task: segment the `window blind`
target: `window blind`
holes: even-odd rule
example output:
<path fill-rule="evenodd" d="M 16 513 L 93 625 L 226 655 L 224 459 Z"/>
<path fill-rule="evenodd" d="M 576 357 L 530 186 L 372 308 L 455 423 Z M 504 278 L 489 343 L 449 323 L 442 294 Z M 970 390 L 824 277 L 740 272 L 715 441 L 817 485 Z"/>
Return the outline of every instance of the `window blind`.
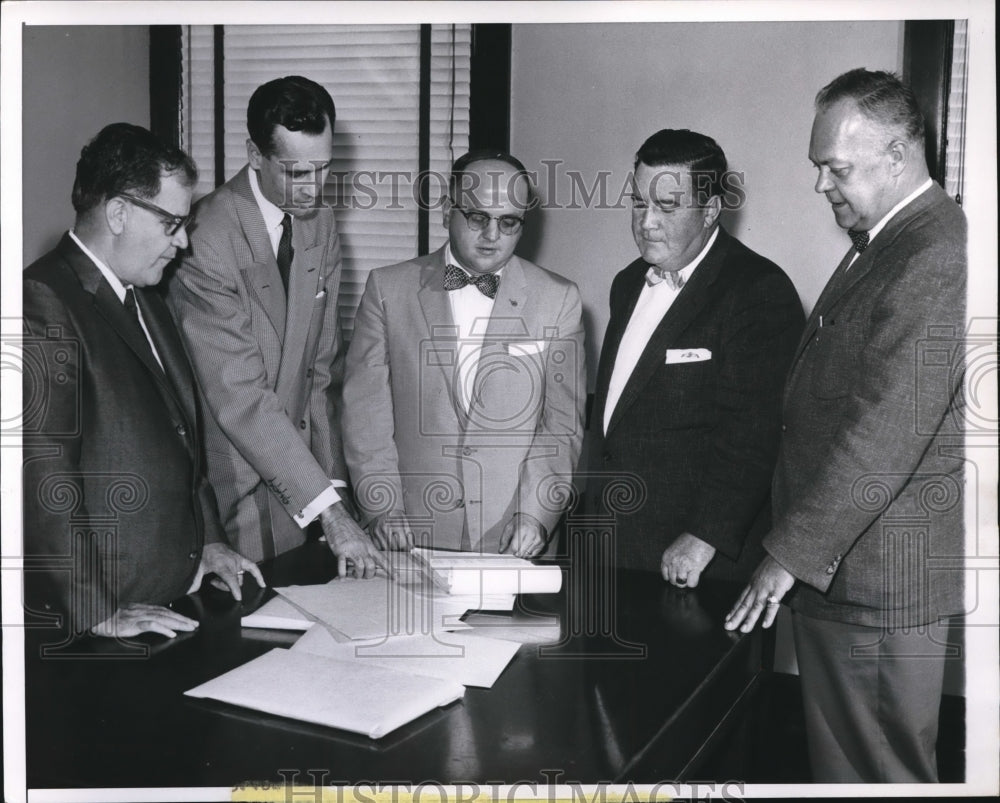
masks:
<path fill-rule="evenodd" d="M 290 74 L 304 75 L 326 87 L 336 103 L 333 168 L 324 192 L 328 202 L 334 203 L 343 254 L 340 309 L 345 336 L 350 337 L 356 309 L 370 269 L 412 258 L 417 255 L 420 86 L 420 25 L 238 25 L 224 27 L 224 177 L 214 175 L 215 139 L 214 33 L 212 26 L 189 26 L 183 37 L 183 142 L 202 170 L 195 196 L 200 197 L 235 174 L 246 162 L 246 107 L 254 88 L 271 79 Z M 471 40 L 471 25 L 432 25 L 431 45 L 429 174 L 426 178 L 432 203 L 437 203 L 453 159 L 468 149 Z M 439 208 L 430 210 L 427 239 L 433 250 L 446 239 Z"/>
<path fill-rule="evenodd" d="M 961 203 L 964 191 L 964 163 L 967 96 L 967 20 L 956 20 L 955 25 L 946 135 L 945 180 L 945 189 L 951 197 Z"/>

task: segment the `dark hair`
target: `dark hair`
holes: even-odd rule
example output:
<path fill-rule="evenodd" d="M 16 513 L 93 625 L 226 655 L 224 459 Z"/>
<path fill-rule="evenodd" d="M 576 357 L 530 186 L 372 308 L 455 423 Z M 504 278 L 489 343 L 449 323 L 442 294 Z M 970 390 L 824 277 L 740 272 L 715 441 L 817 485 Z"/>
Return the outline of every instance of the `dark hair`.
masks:
<path fill-rule="evenodd" d="M 270 156 L 275 150 L 273 135 L 276 125 L 282 125 L 290 131 L 302 131 L 308 134 L 322 134 L 329 124 L 332 132 L 336 117 L 334 101 L 326 89 L 317 83 L 301 76 L 287 76 L 272 80 L 258 87 L 250 98 L 247 111 L 247 126 L 250 137 L 264 156 Z"/>
<path fill-rule="evenodd" d="M 714 139 L 705 135 L 685 129 L 663 129 L 648 137 L 637 152 L 634 160 L 633 169 L 637 169 L 640 163 L 653 167 L 668 165 L 684 166 L 689 168 L 692 174 L 703 175 L 708 178 L 704 181 L 695 181 L 695 186 L 699 192 L 707 189 L 708 197 L 724 195 L 723 178 L 727 170 L 727 161 L 724 152 Z"/>
<path fill-rule="evenodd" d="M 842 100 L 854 100 L 862 114 L 877 124 L 923 147 L 925 136 L 924 119 L 913 91 L 894 74 L 886 71 L 870 71 L 864 68 L 857 68 L 839 76 L 818 92 L 815 100 L 816 110 L 823 110 Z"/>
<path fill-rule="evenodd" d="M 164 143 L 145 128 L 126 123 L 114 123 L 105 127 L 83 148 L 76 166 L 76 173 L 72 193 L 72 203 L 77 215 L 86 212 L 124 191 L 142 198 L 152 198 L 159 194 L 162 176 L 179 174 L 184 184 L 191 187 L 196 183 L 198 174 L 197 167 L 188 155 L 178 148 Z"/>
<path fill-rule="evenodd" d="M 463 194 L 476 191 L 477 187 L 460 186 L 461 179 L 471 165 L 477 162 L 489 160 L 496 160 L 504 163 L 515 169 L 515 176 L 520 176 L 525 179 L 528 195 L 526 208 L 532 208 L 535 204 L 536 197 L 531 177 L 522 162 L 512 155 L 506 152 L 488 149 L 479 149 L 467 153 L 456 159 L 452 166 L 449 181 L 449 197 L 454 204 L 462 205 L 456 197 L 459 191 Z"/>

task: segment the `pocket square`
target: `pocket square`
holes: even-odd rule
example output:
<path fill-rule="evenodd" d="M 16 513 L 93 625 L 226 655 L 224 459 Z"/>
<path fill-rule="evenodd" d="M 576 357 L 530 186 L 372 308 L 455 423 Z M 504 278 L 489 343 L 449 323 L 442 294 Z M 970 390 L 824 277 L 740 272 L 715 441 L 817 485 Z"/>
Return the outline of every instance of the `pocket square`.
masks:
<path fill-rule="evenodd" d="M 665 364 L 671 364 L 706 361 L 711 359 L 712 354 L 709 349 L 701 348 L 696 348 L 692 349 L 667 349 L 666 353 Z"/>
<path fill-rule="evenodd" d="M 536 341 L 514 341 L 506 343 L 508 355 L 516 356 L 528 356 L 542 353 L 545 350 L 547 341 L 542 340 Z"/>

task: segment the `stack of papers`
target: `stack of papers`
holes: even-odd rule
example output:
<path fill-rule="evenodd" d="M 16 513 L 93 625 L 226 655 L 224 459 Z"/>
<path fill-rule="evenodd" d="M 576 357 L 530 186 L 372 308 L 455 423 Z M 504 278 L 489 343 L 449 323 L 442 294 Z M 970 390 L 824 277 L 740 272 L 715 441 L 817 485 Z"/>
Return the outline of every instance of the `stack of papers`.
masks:
<path fill-rule="evenodd" d="M 188 696 L 213 699 L 273 714 L 362 734 L 376 740 L 437 707 L 446 705 L 463 697 L 465 687 L 454 681 L 408 674 L 354 661 L 342 661 L 301 651 L 274 649 L 254 660 L 186 692 Z"/>
<path fill-rule="evenodd" d="M 428 570 L 435 584 L 452 595 L 503 595 L 557 593 L 562 583 L 562 569 L 553 565 L 536 565 L 525 559 L 503 554 L 487 554 L 415 548 L 411 552 L 414 558 Z"/>

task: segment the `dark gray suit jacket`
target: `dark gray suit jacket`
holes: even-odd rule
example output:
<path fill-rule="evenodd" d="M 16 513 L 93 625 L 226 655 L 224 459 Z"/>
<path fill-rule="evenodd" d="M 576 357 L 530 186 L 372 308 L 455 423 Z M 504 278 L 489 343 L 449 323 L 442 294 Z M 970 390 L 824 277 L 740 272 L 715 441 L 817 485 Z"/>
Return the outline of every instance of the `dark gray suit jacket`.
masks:
<path fill-rule="evenodd" d="M 718 238 L 654 332 L 625 387 L 604 436 L 603 421 L 608 388 L 620 342 L 642 288 L 647 264 L 639 258 L 616 276 L 611 289 L 611 317 L 602 348 L 591 427 L 597 436 L 587 485 L 591 511 L 616 506 L 617 565 L 659 572 L 662 551 L 683 532 L 690 532 L 715 547 L 720 554 L 712 565 L 713 573 L 729 576 L 750 532 L 758 536 L 766 531 L 770 482 L 778 444 L 781 391 L 805 315 L 793 285 L 781 269 L 720 229 Z M 667 349 L 706 349 L 712 357 L 704 361 L 666 364 Z"/>
<path fill-rule="evenodd" d="M 165 370 L 159 368 L 143 335 L 97 267 L 66 234 L 57 248 L 26 269 L 23 279 L 23 311 L 25 330 L 24 419 L 24 539 L 29 607 L 63 614 L 77 633 L 108 618 L 119 606 L 133 601 L 161 605 L 186 594 L 200 561 L 203 543 L 224 541 L 214 495 L 203 474 L 194 382 L 182 344 L 162 299 L 152 290 L 134 288 Z"/>
<path fill-rule="evenodd" d="M 764 540 L 765 549 L 802 582 L 790 599 L 792 608 L 817 618 L 870 626 L 906 626 L 923 624 L 962 610 L 963 502 L 963 434 L 961 400 L 967 275 L 965 218 L 958 205 L 936 184 L 894 216 L 847 272 L 837 269 L 813 310 L 795 357 L 784 400 L 784 433 L 774 483 L 774 527 Z"/>

